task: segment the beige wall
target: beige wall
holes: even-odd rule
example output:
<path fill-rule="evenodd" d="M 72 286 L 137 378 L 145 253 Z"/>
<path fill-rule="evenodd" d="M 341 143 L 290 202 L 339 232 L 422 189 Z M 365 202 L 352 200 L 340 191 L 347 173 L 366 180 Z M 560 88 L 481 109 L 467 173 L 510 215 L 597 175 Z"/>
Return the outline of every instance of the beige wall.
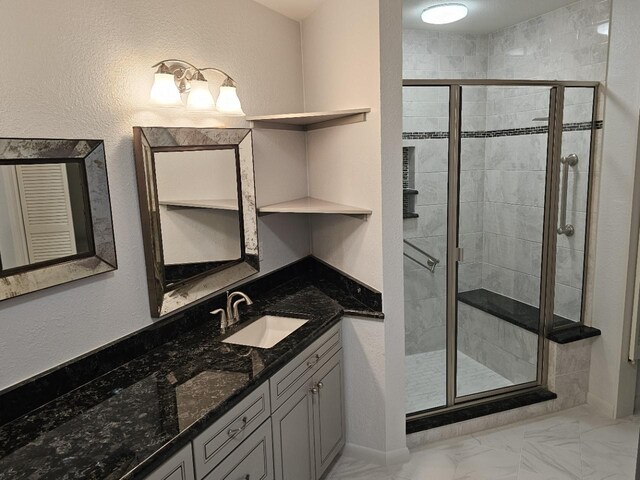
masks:
<path fill-rule="evenodd" d="M 185 0 L 178 3 L 167 0 L 4 0 L 0 17 L 1 62 L 12 67 L 0 69 L 1 136 L 105 139 L 119 267 L 117 271 L 0 303 L 0 389 L 152 324 L 149 311 L 132 145 L 133 125 L 192 126 L 221 126 L 219 119 L 180 110 L 150 108 L 147 98 L 153 78 L 152 64 L 166 58 L 181 58 L 201 66 L 219 66 L 237 79 L 244 110 L 249 114 L 280 113 L 303 110 L 302 67 L 299 24 L 249 0 Z M 270 203 L 278 194 L 274 189 L 306 191 L 306 168 L 303 139 L 285 143 L 286 133 L 270 135 L 258 131 L 254 137 L 258 198 L 258 203 Z M 309 254 L 308 224 L 303 217 L 274 215 L 262 218 L 259 225 L 263 273 Z M 247 126 L 243 120 L 234 120 L 228 126 Z M 219 84 L 223 79 L 211 76 L 212 83 Z"/>

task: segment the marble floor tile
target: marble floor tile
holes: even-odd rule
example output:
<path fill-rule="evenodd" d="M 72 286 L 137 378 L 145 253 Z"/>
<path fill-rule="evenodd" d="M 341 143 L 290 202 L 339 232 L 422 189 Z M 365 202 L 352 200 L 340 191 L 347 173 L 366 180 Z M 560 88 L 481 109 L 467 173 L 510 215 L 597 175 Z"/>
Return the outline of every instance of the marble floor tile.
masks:
<path fill-rule="evenodd" d="M 405 358 L 406 376 L 407 412 L 416 412 L 445 405 L 446 399 L 446 353 L 445 349 L 431 352 L 409 355 Z M 512 382 L 458 350 L 458 377 L 457 381 L 460 388 L 460 395 L 465 395 L 512 385 Z"/>
<path fill-rule="evenodd" d="M 409 480 L 396 475 L 401 467 L 386 467 L 369 464 L 350 457 L 340 457 L 324 480 Z"/>
<path fill-rule="evenodd" d="M 340 458 L 328 476 L 328 480 L 521 480 L 633 480 L 635 476 L 635 467 L 640 420 L 638 416 L 614 420 L 602 416 L 588 406 L 581 406 L 569 410 L 507 426 L 423 446 L 412 450 L 410 458 L 405 464 L 391 467 L 385 467 L 367 464 L 351 458 Z"/>

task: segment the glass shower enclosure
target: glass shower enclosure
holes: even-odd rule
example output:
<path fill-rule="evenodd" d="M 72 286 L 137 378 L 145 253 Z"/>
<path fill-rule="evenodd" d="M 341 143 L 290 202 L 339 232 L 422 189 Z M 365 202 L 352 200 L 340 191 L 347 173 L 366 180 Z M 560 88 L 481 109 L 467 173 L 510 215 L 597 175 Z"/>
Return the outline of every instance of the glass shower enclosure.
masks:
<path fill-rule="evenodd" d="M 589 211 L 593 177 L 591 167 L 597 129 L 602 125 L 597 120 L 598 82 L 483 80 L 404 80 L 404 113 L 403 158 L 406 364 L 407 378 L 407 416 L 412 419 L 545 385 L 545 337 L 552 332 L 583 322 Z"/>

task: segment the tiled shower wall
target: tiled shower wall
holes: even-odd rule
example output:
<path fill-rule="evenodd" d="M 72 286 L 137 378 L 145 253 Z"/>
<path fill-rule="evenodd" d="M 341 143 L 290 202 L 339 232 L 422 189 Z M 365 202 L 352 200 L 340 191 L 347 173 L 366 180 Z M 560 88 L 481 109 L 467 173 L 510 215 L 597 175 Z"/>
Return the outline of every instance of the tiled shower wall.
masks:
<path fill-rule="evenodd" d="M 418 218 L 404 220 L 404 238 L 440 260 L 434 272 L 430 272 L 405 257 L 405 309 L 406 353 L 411 354 L 445 349 L 446 253 L 448 144 L 447 138 L 449 115 L 448 88 L 404 88 L 404 132 L 419 132 L 415 139 L 405 140 L 404 145 L 415 147 L 415 188 L 420 192 L 416 199 L 416 211 Z M 406 30 L 404 40 L 404 78 L 482 78 L 486 75 L 487 61 L 487 37 Z M 466 289 L 479 288 L 482 275 L 482 218 L 484 151 L 485 139 L 475 139 L 463 146 L 465 155 L 476 160 L 462 166 L 462 186 L 460 211 L 461 243 L 465 248 L 465 264 L 461 266 L 461 275 Z M 486 91 L 478 88 L 469 99 L 470 113 L 465 117 L 463 128 L 483 131 L 486 127 Z"/>
<path fill-rule="evenodd" d="M 461 157 L 461 204 L 460 217 L 461 243 L 465 250 L 465 262 L 460 268 L 460 290 L 485 288 L 533 305 L 538 304 L 546 148 L 546 134 L 463 138 Z M 553 12 L 488 35 L 466 35 L 420 30 L 404 30 L 404 78 L 471 78 L 605 80 L 608 37 L 597 32 L 598 25 L 609 21 L 610 0 L 583 0 Z M 448 90 L 444 88 L 404 88 L 404 146 L 415 146 L 416 187 L 419 191 L 416 210 L 420 218 L 404 220 L 405 237 L 442 261 L 433 274 L 405 259 L 405 295 L 407 354 L 444 349 L 444 313 L 446 245 L 447 139 L 433 134 L 448 131 Z M 569 194 L 568 222 L 577 227 L 574 237 L 559 236 L 556 299 L 556 314 L 575 320 L 579 320 L 587 186 L 589 131 L 564 132 L 564 154 L 577 153 L 582 161 L 569 174 Z M 473 88 L 463 90 L 463 131 L 479 131 L 542 126 L 546 124 L 532 119 L 548 116 L 549 92 L 542 89 Z M 590 121 L 591 98 L 582 91 L 567 91 L 564 123 Z"/>
<path fill-rule="evenodd" d="M 483 287 L 533 305 L 538 305 L 547 134 L 492 137 L 487 142 L 485 193 L 485 223 L 483 279 Z M 609 22 L 610 0 L 584 0 L 488 35 L 488 78 L 521 79 L 544 79 L 605 81 L 608 44 L 608 36 L 598 33 L 598 27 Z M 557 315 L 576 321 L 580 319 L 590 139 L 590 130 L 563 132 L 563 156 L 574 152 L 580 159 L 577 166 L 569 169 L 567 221 L 576 228 L 572 237 L 558 235 L 555 311 Z M 492 130 L 533 127 L 545 124 L 532 119 L 548 117 L 549 111 L 549 92 L 542 88 L 490 88 L 488 92 L 487 113 L 487 129 Z M 564 123 L 591 122 L 592 93 L 589 89 L 568 89 L 565 96 Z"/>

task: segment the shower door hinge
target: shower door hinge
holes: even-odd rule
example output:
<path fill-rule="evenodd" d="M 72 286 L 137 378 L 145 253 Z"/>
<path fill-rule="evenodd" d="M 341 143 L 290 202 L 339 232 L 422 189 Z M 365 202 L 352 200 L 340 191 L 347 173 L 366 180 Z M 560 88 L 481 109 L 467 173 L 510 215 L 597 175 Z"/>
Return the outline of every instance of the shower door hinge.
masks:
<path fill-rule="evenodd" d="M 464 260 L 464 249 L 462 248 L 456 248 L 457 257 L 457 261 L 459 262 L 463 262 Z"/>

